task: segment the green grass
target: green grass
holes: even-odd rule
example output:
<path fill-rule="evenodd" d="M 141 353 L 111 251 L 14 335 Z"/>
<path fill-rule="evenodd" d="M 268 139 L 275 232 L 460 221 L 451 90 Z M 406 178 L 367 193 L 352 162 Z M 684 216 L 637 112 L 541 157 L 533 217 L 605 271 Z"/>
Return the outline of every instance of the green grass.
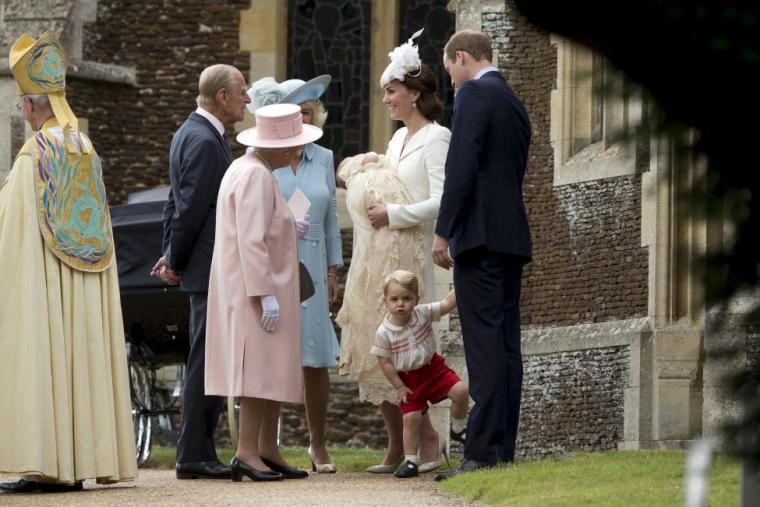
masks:
<path fill-rule="evenodd" d="M 679 506 L 683 504 L 683 481 L 686 453 L 673 451 L 626 451 L 598 453 L 574 453 L 563 459 L 550 459 L 524 462 L 491 470 L 462 475 L 441 483 L 441 490 L 489 505 L 517 507 L 588 506 L 642 506 L 646 507 Z M 739 464 L 727 456 L 718 456 L 712 466 L 709 488 L 709 506 L 730 506 L 738 504 Z M 369 466 L 381 462 L 384 451 L 339 447 L 328 449 L 339 472 L 362 472 Z M 154 447 L 147 467 L 158 468 L 174 468 L 176 448 Z M 284 447 L 281 453 L 290 464 L 310 470 L 310 463 L 304 447 Z M 230 462 L 233 452 L 230 448 L 219 450 L 219 457 L 222 462 Z"/>
<path fill-rule="evenodd" d="M 491 470 L 458 476 L 442 483 L 442 490 L 490 505 L 501 505 L 513 507 L 538 506 L 643 506 L 650 507 L 683 505 L 683 482 L 686 453 L 663 451 L 576 453 L 565 459 L 552 459 L 524 462 Z M 712 467 L 709 489 L 709 506 L 729 506 L 738 504 L 739 465 L 733 459 L 719 455 Z"/>
<path fill-rule="evenodd" d="M 328 450 L 333 462 L 340 472 L 362 472 L 369 466 L 378 464 L 383 460 L 384 451 L 378 450 L 349 448 L 343 447 L 330 447 Z M 172 447 L 154 447 L 146 467 L 155 468 L 172 469 L 175 465 L 176 449 Z M 283 456 L 290 464 L 311 471 L 311 464 L 304 447 L 283 447 L 282 452 Z M 228 464 L 233 454 L 233 450 L 229 448 L 223 448 L 218 451 L 219 460 Z"/>

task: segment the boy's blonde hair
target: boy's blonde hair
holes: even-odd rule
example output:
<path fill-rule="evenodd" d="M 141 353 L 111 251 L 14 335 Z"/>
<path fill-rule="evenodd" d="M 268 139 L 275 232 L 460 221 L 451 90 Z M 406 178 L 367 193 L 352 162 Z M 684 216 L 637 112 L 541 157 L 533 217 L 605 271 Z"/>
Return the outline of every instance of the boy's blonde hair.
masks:
<path fill-rule="evenodd" d="M 404 288 L 412 292 L 415 296 L 419 296 L 419 281 L 417 275 L 409 271 L 403 270 L 397 270 L 387 275 L 384 281 L 383 290 L 384 296 L 387 296 L 388 288 L 391 282 L 396 282 Z"/>

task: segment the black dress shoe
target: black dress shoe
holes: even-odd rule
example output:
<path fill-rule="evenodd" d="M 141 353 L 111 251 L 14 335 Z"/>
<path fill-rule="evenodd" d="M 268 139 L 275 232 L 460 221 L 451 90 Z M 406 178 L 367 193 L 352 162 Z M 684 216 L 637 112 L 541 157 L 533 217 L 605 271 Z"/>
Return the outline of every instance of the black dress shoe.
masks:
<path fill-rule="evenodd" d="M 398 478 L 406 478 L 417 477 L 419 474 L 418 465 L 410 460 L 407 460 L 399 466 L 394 472 L 394 476 Z"/>
<path fill-rule="evenodd" d="M 262 462 L 273 471 L 282 474 L 285 479 L 300 479 L 308 477 L 308 472 L 286 465 L 281 465 L 266 458 L 261 457 Z"/>
<path fill-rule="evenodd" d="M 464 473 L 491 468 L 496 464 L 488 462 L 484 462 L 468 459 L 464 459 L 458 468 L 439 473 L 434 477 L 435 481 L 442 481 L 463 473 Z"/>
<path fill-rule="evenodd" d="M 235 457 L 231 460 L 231 476 L 233 482 L 240 482 L 242 479 L 242 475 L 247 475 L 252 481 L 274 481 L 283 480 L 284 478 L 283 474 L 271 471 L 264 471 L 258 470 Z"/>
<path fill-rule="evenodd" d="M 231 476 L 230 468 L 216 459 L 211 461 L 207 461 L 184 463 L 178 463 L 176 466 L 176 478 L 181 480 L 184 479 L 229 479 Z"/>
<path fill-rule="evenodd" d="M 83 485 L 81 481 L 72 484 L 46 483 L 24 479 L 20 479 L 15 482 L 10 482 L 0 483 L 0 490 L 10 493 L 54 493 L 78 491 L 83 491 Z"/>

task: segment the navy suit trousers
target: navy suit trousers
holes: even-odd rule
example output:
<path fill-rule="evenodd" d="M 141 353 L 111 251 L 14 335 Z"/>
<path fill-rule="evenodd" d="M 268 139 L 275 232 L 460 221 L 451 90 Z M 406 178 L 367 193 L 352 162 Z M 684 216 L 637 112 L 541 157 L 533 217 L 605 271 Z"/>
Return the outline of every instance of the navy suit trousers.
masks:
<path fill-rule="evenodd" d="M 467 438 L 464 450 L 464 458 L 496 464 L 514 459 L 519 416 L 523 369 L 521 350 L 519 305 L 523 259 L 517 256 L 489 251 L 486 247 L 479 247 L 461 253 L 455 258 L 454 279 L 463 337 L 466 363 L 469 377 L 469 391 L 474 403 L 470 411 L 467 426 Z"/>
<path fill-rule="evenodd" d="M 190 347 L 187 364 L 183 397 L 180 434 L 177 446 L 177 463 L 189 463 L 217 460 L 213 437 L 224 402 L 224 397 L 205 395 L 205 349 L 206 327 L 207 293 L 190 293 L 190 325 L 189 329 Z"/>

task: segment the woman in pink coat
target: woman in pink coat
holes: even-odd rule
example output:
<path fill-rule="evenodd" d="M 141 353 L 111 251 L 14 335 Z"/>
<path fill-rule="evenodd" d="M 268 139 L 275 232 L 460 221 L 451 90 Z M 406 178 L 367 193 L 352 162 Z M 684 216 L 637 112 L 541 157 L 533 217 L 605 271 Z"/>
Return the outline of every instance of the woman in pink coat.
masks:
<path fill-rule="evenodd" d="M 290 164 L 299 147 L 321 138 L 322 130 L 309 125 L 303 125 L 300 107 L 292 104 L 276 104 L 258 109 L 255 113 L 257 127 L 243 131 L 236 138 L 242 144 L 255 147 L 255 151 L 233 161 L 222 180 L 217 201 L 215 244 L 212 262 L 208 298 L 205 380 L 205 394 L 240 397 L 240 435 L 238 448 L 231 464 L 232 481 L 240 481 L 243 474 L 256 481 L 264 481 L 307 477 L 307 473 L 289 466 L 279 453 L 276 440 L 278 418 L 282 401 L 302 403 L 303 381 L 301 370 L 297 233 L 305 235 L 309 222 L 295 220 L 272 175 L 272 169 Z"/>

